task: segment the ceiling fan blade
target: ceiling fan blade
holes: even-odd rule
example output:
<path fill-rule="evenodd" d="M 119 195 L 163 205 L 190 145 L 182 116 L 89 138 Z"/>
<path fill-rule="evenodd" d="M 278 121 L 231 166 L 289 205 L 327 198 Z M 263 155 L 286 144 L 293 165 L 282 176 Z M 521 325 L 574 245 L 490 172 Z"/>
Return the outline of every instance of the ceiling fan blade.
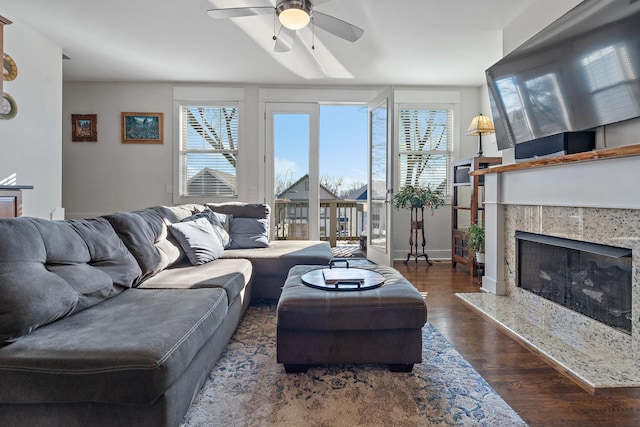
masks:
<path fill-rule="evenodd" d="M 287 28 L 283 26 L 281 26 L 280 30 L 275 43 L 274 51 L 279 53 L 283 52 L 287 52 L 291 50 L 296 35 L 296 31 Z"/>
<path fill-rule="evenodd" d="M 213 9 L 208 10 L 207 12 L 210 17 L 214 19 L 225 19 L 242 17 L 271 14 L 274 13 L 274 7 L 269 6 L 267 7 L 245 7 L 235 8 Z"/>
<path fill-rule="evenodd" d="M 314 10 L 313 13 L 313 20 L 316 26 L 336 36 L 348 41 L 353 42 L 357 41 L 363 34 L 364 30 L 337 18 Z"/>

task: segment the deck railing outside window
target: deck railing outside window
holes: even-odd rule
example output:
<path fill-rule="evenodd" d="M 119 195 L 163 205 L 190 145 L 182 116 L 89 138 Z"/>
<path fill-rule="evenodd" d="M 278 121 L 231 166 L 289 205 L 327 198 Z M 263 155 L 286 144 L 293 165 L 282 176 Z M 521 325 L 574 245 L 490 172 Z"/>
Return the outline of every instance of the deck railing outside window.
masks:
<path fill-rule="evenodd" d="M 366 203 L 354 201 L 328 201 L 320 203 L 320 239 L 328 241 L 334 248 L 339 241 L 352 241 L 357 242 L 365 229 L 365 207 Z M 308 240 L 308 202 L 296 202 L 285 200 L 275 200 L 274 207 L 275 240 Z"/>

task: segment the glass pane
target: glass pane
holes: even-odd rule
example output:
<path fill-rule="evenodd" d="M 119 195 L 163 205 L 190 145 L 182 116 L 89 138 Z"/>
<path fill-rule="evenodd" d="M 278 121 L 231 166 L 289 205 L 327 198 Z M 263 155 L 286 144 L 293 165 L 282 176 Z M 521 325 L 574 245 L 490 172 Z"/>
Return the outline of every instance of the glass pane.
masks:
<path fill-rule="evenodd" d="M 359 239 L 366 227 L 367 167 L 368 110 L 366 106 L 349 105 L 320 106 L 319 172 L 320 190 L 320 239 L 329 241 L 334 246 L 354 247 L 360 244 Z"/>
<path fill-rule="evenodd" d="M 276 200 L 273 201 L 274 211 L 275 239 L 282 240 L 307 240 L 309 236 L 308 211 L 309 203 L 309 156 L 310 118 L 308 114 L 291 114 L 277 113 L 273 115 L 274 135 L 274 192 Z"/>
<path fill-rule="evenodd" d="M 444 109 L 400 109 L 399 114 L 399 162 L 398 166 L 399 176 L 399 189 L 408 185 L 417 186 L 426 186 L 432 189 L 441 191 L 445 195 L 449 194 L 448 176 L 450 169 L 450 156 L 452 111 Z"/>
<path fill-rule="evenodd" d="M 449 155 L 425 154 L 417 152 L 411 153 L 399 153 L 399 172 L 400 180 L 399 189 L 407 185 L 428 187 L 432 189 L 447 193 L 447 172 L 449 169 Z"/>
<path fill-rule="evenodd" d="M 210 196 L 236 196 L 236 153 L 188 153 L 185 155 L 186 161 L 186 175 L 187 179 L 185 183 L 186 190 L 183 194 L 191 195 Z"/>
<path fill-rule="evenodd" d="M 386 106 L 374 109 L 371 113 L 371 211 L 370 215 L 371 225 L 371 246 L 385 252 L 387 247 L 386 210 L 387 174 L 387 111 Z"/>
<path fill-rule="evenodd" d="M 238 108 L 233 106 L 182 106 L 181 164 L 181 196 L 237 196 L 236 170 L 237 164 L 238 129 Z"/>

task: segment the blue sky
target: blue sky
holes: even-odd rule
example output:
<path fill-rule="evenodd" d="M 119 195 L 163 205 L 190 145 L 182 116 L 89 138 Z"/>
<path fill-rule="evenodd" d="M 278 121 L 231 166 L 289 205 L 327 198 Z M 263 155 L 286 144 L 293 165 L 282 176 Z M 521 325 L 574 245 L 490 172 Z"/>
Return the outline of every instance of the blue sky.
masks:
<path fill-rule="evenodd" d="M 367 106 L 320 106 L 320 176 L 326 175 L 343 178 L 343 183 L 347 186 L 353 182 L 367 183 Z M 275 128 L 275 173 L 287 178 L 292 176 L 294 181 L 308 172 L 308 141 L 305 136 L 309 133 L 308 122 L 305 116 L 289 114 L 276 116 Z M 305 135 L 302 139 L 298 135 Z"/>

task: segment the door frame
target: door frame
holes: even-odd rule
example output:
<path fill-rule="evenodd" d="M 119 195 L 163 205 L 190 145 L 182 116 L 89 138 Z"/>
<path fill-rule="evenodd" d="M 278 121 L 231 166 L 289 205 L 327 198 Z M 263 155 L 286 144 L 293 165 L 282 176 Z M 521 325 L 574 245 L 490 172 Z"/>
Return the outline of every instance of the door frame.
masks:
<path fill-rule="evenodd" d="M 374 110 L 384 105 L 387 111 L 386 136 L 386 181 L 385 202 L 386 228 L 385 249 L 381 250 L 371 244 L 372 230 L 373 222 L 371 216 L 368 221 L 367 238 L 367 259 L 380 265 L 392 266 L 394 253 L 393 248 L 393 201 L 395 169 L 395 145 L 394 132 L 395 118 L 393 88 L 389 87 L 383 90 L 377 97 L 368 103 L 369 115 L 369 144 L 368 151 L 369 161 L 367 202 L 369 215 L 372 215 L 372 205 L 371 201 L 372 191 L 372 127 L 371 115 Z"/>
<path fill-rule="evenodd" d="M 267 103 L 312 103 L 319 106 L 323 104 L 367 104 L 381 93 L 382 89 L 371 88 L 363 89 L 331 88 L 258 88 L 248 89 L 248 98 L 257 97 L 258 105 L 258 115 L 263 118 L 258 123 L 258 162 L 257 166 L 258 176 L 264 179 L 264 184 L 249 188 L 249 194 L 252 199 L 264 203 L 271 204 L 270 195 L 273 191 L 273 171 L 267 171 L 269 162 L 273 162 L 273 158 L 268 161 L 268 157 L 273 155 L 273 148 L 270 152 L 267 147 L 268 134 L 267 129 Z M 271 173 L 270 184 L 265 181 Z"/>
<path fill-rule="evenodd" d="M 275 200 L 274 187 L 274 147 L 275 149 L 273 118 L 275 114 L 292 114 L 309 115 L 309 161 L 308 165 L 309 183 L 308 230 L 308 240 L 320 240 L 320 214 L 319 169 L 319 103 L 286 102 L 266 102 L 265 107 L 266 130 L 265 153 L 265 173 L 264 178 L 266 203 L 271 204 Z M 273 230 L 274 224 L 270 224 Z M 275 221 L 272 216 L 271 221 Z"/>

